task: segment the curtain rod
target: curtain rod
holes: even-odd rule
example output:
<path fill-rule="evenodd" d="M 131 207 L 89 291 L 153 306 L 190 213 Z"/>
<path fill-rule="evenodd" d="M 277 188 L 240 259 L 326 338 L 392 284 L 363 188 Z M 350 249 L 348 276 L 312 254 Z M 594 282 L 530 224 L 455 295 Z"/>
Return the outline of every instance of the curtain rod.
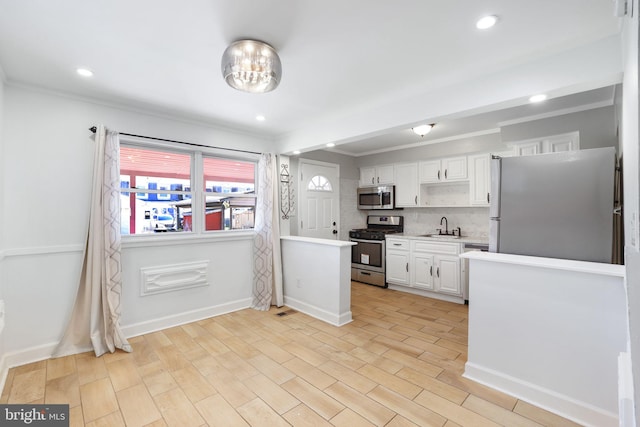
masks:
<path fill-rule="evenodd" d="M 176 143 L 181 144 L 198 147 L 218 149 L 244 153 L 255 154 L 263 154 L 259 152 L 238 149 L 219 147 L 205 145 L 175 140 L 160 138 L 148 136 L 126 133 L 122 132 L 117 132 L 121 135 L 129 136 L 160 141 Z M 97 126 L 94 126 L 88 129 L 95 134 L 97 130 Z"/>

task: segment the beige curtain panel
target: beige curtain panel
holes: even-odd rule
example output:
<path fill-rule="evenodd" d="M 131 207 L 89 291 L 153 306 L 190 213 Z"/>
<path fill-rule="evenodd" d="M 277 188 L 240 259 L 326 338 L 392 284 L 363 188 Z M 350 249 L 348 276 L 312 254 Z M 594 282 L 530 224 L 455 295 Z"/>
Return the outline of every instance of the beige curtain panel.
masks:
<path fill-rule="evenodd" d="M 83 352 L 92 349 L 98 357 L 107 352 L 113 352 L 118 348 L 128 352 L 132 350 L 120 329 L 121 299 L 122 288 L 121 273 L 120 197 L 119 137 L 117 132 L 107 130 L 104 126 L 99 125 L 95 135 L 94 171 L 89 224 L 82 271 L 75 303 L 67 329 L 53 356 L 55 357 Z"/>
<path fill-rule="evenodd" d="M 255 220 L 254 256 L 253 297 L 252 308 L 263 311 L 268 311 L 271 305 L 284 306 L 279 220 L 278 197 L 278 175 L 276 155 L 268 154 L 262 154 L 258 164 L 258 181 Z"/>

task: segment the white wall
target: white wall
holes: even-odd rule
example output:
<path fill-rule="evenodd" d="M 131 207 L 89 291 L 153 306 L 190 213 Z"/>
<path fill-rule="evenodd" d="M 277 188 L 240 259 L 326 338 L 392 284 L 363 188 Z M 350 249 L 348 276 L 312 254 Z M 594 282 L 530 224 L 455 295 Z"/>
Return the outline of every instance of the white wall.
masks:
<path fill-rule="evenodd" d="M 2 200 L 4 204 L 2 227 L 5 258 L 3 263 L 4 295 L 7 306 L 6 350 L 12 364 L 23 363 L 31 359 L 46 357 L 52 346 L 61 338 L 75 298 L 81 266 L 90 197 L 93 142 L 88 127 L 102 123 L 118 131 L 186 141 L 215 146 L 237 148 L 255 151 L 272 150 L 271 141 L 201 124 L 185 122 L 21 87 L 6 86 L 4 93 L 4 128 L 1 135 L 4 158 L 3 171 L 6 177 Z M 138 333 L 146 329 L 163 327 L 172 322 L 189 320 L 183 315 L 201 316 L 234 307 L 240 303 L 247 305 L 251 295 L 252 247 L 252 233 L 246 233 L 240 240 L 224 241 L 211 239 L 188 243 L 182 242 L 161 247 L 139 247 L 123 243 L 123 314 L 121 326 L 130 333 Z M 195 259 L 209 260 L 208 286 L 140 298 L 140 267 L 172 264 Z"/>
<path fill-rule="evenodd" d="M 639 0 L 632 0 L 629 5 L 634 12 L 634 16 L 623 18 L 622 48 L 624 60 L 624 72 L 621 129 L 621 142 L 623 155 L 625 230 L 625 254 L 627 295 L 629 307 L 629 323 L 631 355 L 632 363 L 636 420 L 640 409 L 640 255 L 638 251 L 638 223 L 640 186 L 639 181 L 640 177 L 639 124 L 638 68 L 638 26 Z"/>
<path fill-rule="evenodd" d="M 0 67 L 0 224 L 4 224 L 4 207 L 5 203 L 4 199 L 1 195 L 4 194 L 4 173 L 5 167 L 4 156 L 3 131 L 4 109 L 4 98 L 5 82 L 4 73 L 1 66 Z M 0 225 L 0 300 L 4 299 L 4 291 L 3 291 L 5 282 L 4 267 L 4 239 L 2 227 Z M 5 351 L 4 338 L 5 334 L 0 332 L 0 376 L 6 366 L 3 366 Z M 4 381 L 0 378 L 0 388 L 4 386 Z"/>

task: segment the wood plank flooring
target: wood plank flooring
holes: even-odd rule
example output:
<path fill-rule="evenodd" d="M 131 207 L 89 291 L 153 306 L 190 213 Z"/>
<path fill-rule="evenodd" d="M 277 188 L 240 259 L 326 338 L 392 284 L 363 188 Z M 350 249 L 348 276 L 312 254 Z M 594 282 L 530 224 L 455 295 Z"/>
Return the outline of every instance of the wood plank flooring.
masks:
<path fill-rule="evenodd" d="M 352 282 L 353 323 L 337 328 L 295 311 L 277 317 L 285 308 L 261 312 L 248 309 L 137 337 L 130 339 L 134 353 L 117 352 L 98 358 L 89 353 L 48 360 L 13 368 L 9 372 L 0 403 L 69 403 L 71 426 L 349 426 L 447 426 L 572 426 L 576 424 L 514 398 L 460 377 L 467 357 L 467 329 L 468 307 Z"/>

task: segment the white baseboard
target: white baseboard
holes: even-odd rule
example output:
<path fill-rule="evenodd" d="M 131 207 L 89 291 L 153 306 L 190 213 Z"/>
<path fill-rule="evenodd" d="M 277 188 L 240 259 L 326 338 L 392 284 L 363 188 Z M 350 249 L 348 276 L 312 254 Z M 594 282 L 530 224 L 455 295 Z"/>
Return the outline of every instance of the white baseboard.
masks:
<path fill-rule="evenodd" d="M 128 338 L 137 336 L 181 325 L 224 314 L 252 307 L 251 306 L 252 298 L 247 298 L 209 307 L 190 311 L 151 320 L 130 325 L 125 325 L 121 326 L 123 334 Z"/>
<path fill-rule="evenodd" d="M 407 286 L 397 285 L 390 283 L 388 285 L 388 289 L 409 293 L 421 296 L 445 301 L 460 304 L 464 304 L 464 298 L 461 296 L 457 296 L 415 288 Z"/>
<path fill-rule="evenodd" d="M 503 392 L 585 426 L 602 427 L 615 427 L 619 426 L 617 414 L 537 385 L 472 363 L 468 362 L 465 365 L 464 377 Z"/>
<path fill-rule="evenodd" d="M 333 325 L 336 326 L 341 326 L 351 322 L 352 320 L 352 312 L 349 310 L 348 312 L 337 314 L 329 312 L 323 309 L 290 297 L 284 296 L 284 304 L 303 313 Z"/>
<path fill-rule="evenodd" d="M 252 299 L 248 298 L 223 304 L 182 313 L 135 324 L 122 326 L 121 328 L 124 335 L 129 338 L 165 329 L 240 310 L 250 308 Z M 48 359 L 50 359 L 59 342 L 54 342 L 29 348 L 15 352 L 6 354 L 0 360 L 0 390 L 3 390 L 9 368 Z M 88 347 L 80 352 L 93 350 Z"/>

